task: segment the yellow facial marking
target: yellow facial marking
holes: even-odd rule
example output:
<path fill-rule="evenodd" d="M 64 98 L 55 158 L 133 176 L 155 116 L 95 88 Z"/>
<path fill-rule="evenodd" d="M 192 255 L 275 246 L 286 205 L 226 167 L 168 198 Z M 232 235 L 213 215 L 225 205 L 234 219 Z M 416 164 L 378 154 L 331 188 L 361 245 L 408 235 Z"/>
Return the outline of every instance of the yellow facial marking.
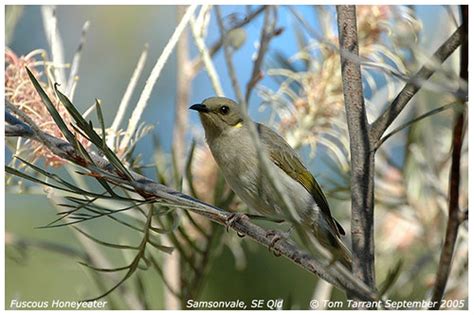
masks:
<path fill-rule="evenodd" d="M 235 128 L 241 128 L 243 126 L 242 122 L 237 123 L 234 127 Z"/>

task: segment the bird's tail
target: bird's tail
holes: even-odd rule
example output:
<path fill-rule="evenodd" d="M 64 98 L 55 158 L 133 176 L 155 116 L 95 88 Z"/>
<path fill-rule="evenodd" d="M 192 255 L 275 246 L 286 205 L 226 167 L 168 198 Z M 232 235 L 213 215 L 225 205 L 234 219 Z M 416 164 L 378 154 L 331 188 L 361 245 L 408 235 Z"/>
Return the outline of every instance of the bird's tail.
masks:
<path fill-rule="evenodd" d="M 315 229 L 315 235 L 319 242 L 324 247 L 332 254 L 334 259 L 342 263 L 347 269 L 352 270 L 352 254 L 350 250 L 346 246 L 343 242 L 338 235 L 334 235 L 333 233 L 327 230 L 319 228 L 320 229 Z"/>
<path fill-rule="evenodd" d="M 344 265 L 348 270 L 352 270 L 352 254 L 351 252 L 342 241 L 340 238 L 336 237 L 337 241 L 338 244 L 335 246 L 331 246 L 331 248 L 327 248 L 330 250 L 334 257 L 336 259 Z"/>

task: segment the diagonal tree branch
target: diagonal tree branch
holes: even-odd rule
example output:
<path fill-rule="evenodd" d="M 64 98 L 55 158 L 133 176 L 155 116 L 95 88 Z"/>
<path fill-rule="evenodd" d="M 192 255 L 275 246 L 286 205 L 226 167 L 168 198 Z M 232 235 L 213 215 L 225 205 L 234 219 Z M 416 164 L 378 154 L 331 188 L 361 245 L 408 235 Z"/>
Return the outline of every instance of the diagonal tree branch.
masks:
<path fill-rule="evenodd" d="M 245 216 L 232 222 L 233 213 L 220 209 L 165 186 L 134 172 L 130 172 L 132 179 L 124 177 L 117 172 L 105 158 L 95 154 L 90 154 L 94 165 L 87 165 L 72 145 L 64 140 L 56 138 L 38 130 L 37 126 L 30 126 L 32 132 L 26 132 L 22 136 L 39 142 L 47 146 L 55 154 L 75 164 L 91 169 L 96 175 L 100 174 L 101 178 L 111 183 L 129 186 L 148 200 L 165 201 L 203 216 L 210 220 L 222 225 L 230 227 L 237 232 L 267 247 L 272 246 L 285 257 L 304 269 L 352 295 L 364 300 L 374 301 L 379 299 L 378 295 L 359 280 L 355 278 L 342 266 L 338 263 L 325 266 L 319 260 L 304 252 L 288 241 L 283 239 L 275 244 L 272 244 L 273 238 L 268 231 L 253 223 Z"/>
<path fill-rule="evenodd" d="M 393 101 L 376 121 L 373 122 L 370 127 L 370 134 L 371 144 L 375 144 L 382 136 L 387 129 L 417 92 L 421 89 L 421 85 L 416 83 L 420 81 L 426 81 L 434 74 L 436 70 L 428 66 L 424 66 L 418 71 L 414 77 L 416 82 L 408 82 Z M 442 63 L 458 48 L 462 41 L 463 26 L 461 25 L 438 49 L 433 56 L 432 59 L 436 60 Z"/>
<path fill-rule="evenodd" d="M 360 65 L 341 53 L 341 61 L 342 81 L 348 128 L 350 140 L 351 168 L 351 208 L 352 214 L 351 225 L 352 247 L 353 256 L 352 269 L 355 276 L 361 279 L 371 288 L 375 289 L 374 246 L 374 229 L 373 225 L 374 209 L 374 155 L 369 137 L 369 128 L 364 101 Z M 337 17 L 340 51 L 345 51 L 358 56 L 358 46 L 356 12 L 355 6 L 339 5 L 337 9 Z"/>
<path fill-rule="evenodd" d="M 444 243 L 440 257 L 436 278 L 433 290 L 432 305 L 431 309 L 439 309 L 441 305 L 441 300 L 443 297 L 449 275 L 457 237 L 459 226 L 463 221 L 463 214 L 459 206 L 459 195 L 461 176 L 460 167 L 461 161 L 461 152 L 464 136 L 465 108 L 454 117 L 454 124 L 452 138 L 452 161 L 450 179 L 448 208 L 449 214 Z M 461 47 L 460 70 L 460 77 L 468 82 L 468 7 L 468 5 L 461 6 L 462 27 L 462 35 L 465 39 Z"/>

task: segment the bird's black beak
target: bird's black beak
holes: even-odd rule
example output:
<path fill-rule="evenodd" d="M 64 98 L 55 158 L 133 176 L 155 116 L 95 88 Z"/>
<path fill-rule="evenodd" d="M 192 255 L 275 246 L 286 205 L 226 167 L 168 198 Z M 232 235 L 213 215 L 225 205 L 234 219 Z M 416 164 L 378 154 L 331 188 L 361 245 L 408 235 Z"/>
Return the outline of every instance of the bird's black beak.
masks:
<path fill-rule="evenodd" d="M 201 104 L 196 104 L 192 105 L 189 109 L 198 111 L 199 112 L 204 113 L 208 113 L 210 110 L 205 106 L 207 105 Z"/>

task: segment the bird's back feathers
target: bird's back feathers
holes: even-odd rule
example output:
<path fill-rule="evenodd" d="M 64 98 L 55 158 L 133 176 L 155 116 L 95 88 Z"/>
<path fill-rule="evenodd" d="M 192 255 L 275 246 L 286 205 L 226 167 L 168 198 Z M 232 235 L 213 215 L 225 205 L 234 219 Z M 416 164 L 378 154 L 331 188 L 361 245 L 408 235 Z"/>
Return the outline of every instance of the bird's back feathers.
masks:
<path fill-rule="evenodd" d="M 256 124 L 259 135 L 262 143 L 265 147 L 269 154 L 270 158 L 274 164 L 284 171 L 288 175 L 302 185 L 312 196 L 314 200 L 322 212 L 333 232 L 335 232 L 337 236 L 345 235 L 345 232 L 341 225 L 332 217 L 327 200 L 321 188 L 316 180 L 311 173 L 306 168 L 294 150 L 283 138 L 270 128 L 262 124 Z"/>

